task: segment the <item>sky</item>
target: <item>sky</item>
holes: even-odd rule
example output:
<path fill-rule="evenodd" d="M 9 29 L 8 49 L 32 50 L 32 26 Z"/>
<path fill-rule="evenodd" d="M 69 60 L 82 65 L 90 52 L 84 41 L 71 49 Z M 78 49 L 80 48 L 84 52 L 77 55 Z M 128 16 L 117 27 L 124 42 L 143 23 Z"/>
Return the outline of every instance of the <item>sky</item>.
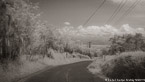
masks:
<path fill-rule="evenodd" d="M 63 32 L 63 34 L 67 34 L 69 32 L 65 32 L 69 30 L 70 35 L 76 38 L 94 41 L 94 38 L 100 45 L 101 43 L 100 42 L 104 43 L 109 39 L 106 39 L 106 37 L 110 37 L 115 34 L 130 33 L 134 33 L 139 32 L 144 33 L 145 23 L 145 0 L 139 0 L 140 1 L 133 9 L 129 14 L 116 23 L 116 21 L 120 19 L 124 13 L 128 12 L 128 10 L 137 0 L 126 0 L 126 3 L 125 0 L 107 0 L 106 1 L 103 5 L 95 14 L 89 21 L 85 26 L 82 26 L 84 23 L 91 15 L 100 5 L 103 1 L 104 0 L 29 0 L 32 1 L 34 3 L 39 3 L 39 11 L 42 12 L 41 17 L 42 20 L 44 20 L 48 21 L 49 24 L 59 27 L 63 27 L 63 28 L 59 30 Z M 120 4 L 123 1 L 124 1 L 125 4 L 124 5 L 118 13 L 113 19 L 114 20 L 110 20 L 108 19 L 111 17 L 115 10 Z M 110 21 L 108 22 L 107 22 L 108 20 Z M 78 34 L 77 36 L 75 35 Z M 101 40 L 100 38 L 101 36 Z"/>
<path fill-rule="evenodd" d="M 82 25 L 95 10 L 103 1 L 104 0 L 29 0 L 35 3 L 39 3 L 40 9 L 39 9 L 42 13 L 43 11 L 42 18 L 48 21 L 51 24 L 59 26 L 64 24 L 64 22 L 69 22 L 74 26 L 78 26 Z M 101 26 L 105 24 L 105 23 L 111 16 L 122 0 L 107 0 L 104 4 L 92 18 L 88 23 L 86 26 L 93 25 Z M 145 6 L 145 1 L 143 0 L 133 9 L 133 11 L 128 15 L 130 16 L 125 17 L 118 26 L 120 26 L 123 24 L 129 24 L 134 27 L 139 26 L 144 27 L 145 25 L 144 20 L 145 22 L 145 9 L 143 9 Z M 116 16 L 114 21 L 111 22 L 113 22 L 118 19 L 122 16 L 122 14 L 126 12 L 127 8 L 129 8 L 135 0 L 128 0 L 128 1 L 124 7 L 124 9 L 123 7 L 117 16 Z M 112 25 L 112 23 L 109 24 Z"/>

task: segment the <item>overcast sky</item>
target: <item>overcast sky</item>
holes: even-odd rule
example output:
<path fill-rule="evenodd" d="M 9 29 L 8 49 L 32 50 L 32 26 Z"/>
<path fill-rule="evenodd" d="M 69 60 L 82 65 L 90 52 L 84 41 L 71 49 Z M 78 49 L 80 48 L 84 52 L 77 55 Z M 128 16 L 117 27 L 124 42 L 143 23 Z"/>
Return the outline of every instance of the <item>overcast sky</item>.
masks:
<path fill-rule="evenodd" d="M 88 18 L 99 6 L 103 1 L 104 0 L 29 0 L 35 3 L 39 2 L 39 7 L 40 7 L 39 11 L 43 13 L 41 17 L 44 20 L 48 21 L 48 23 L 59 27 L 65 27 L 65 31 L 66 29 L 67 31 L 69 27 L 69 30 L 72 31 L 72 35 L 76 33 L 74 32 L 76 31 L 80 30 L 78 35 L 85 36 L 89 36 L 84 38 L 90 38 L 90 37 L 90 33 L 92 35 L 91 37 L 94 38 L 94 37 L 99 39 L 98 34 L 102 37 L 103 34 L 103 36 L 115 34 L 120 34 L 128 32 L 128 33 L 139 32 L 145 32 L 144 30 L 145 26 L 145 0 L 138 0 L 139 1 L 140 1 L 131 12 L 129 12 L 128 16 L 126 16 L 119 22 L 115 25 L 114 24 L 122 15 L 128 11 L 128 10 L 137 0 L 125 0 L 127 1 L 123 0 L 125 2 L 125 4 L 118 14 L 115 16 L 113 20 L 109 21 L 110 22 L 106 24 L 106 23 L 110 17 L 111 17 L 115 10 L 119 5 L 122 1 L 122 0 L 106 0 L 106 2 L 104 4 L 91 19 L 85 26 L 81 26 Z M 70 29 L 75 28 L 75 31 Z"/>

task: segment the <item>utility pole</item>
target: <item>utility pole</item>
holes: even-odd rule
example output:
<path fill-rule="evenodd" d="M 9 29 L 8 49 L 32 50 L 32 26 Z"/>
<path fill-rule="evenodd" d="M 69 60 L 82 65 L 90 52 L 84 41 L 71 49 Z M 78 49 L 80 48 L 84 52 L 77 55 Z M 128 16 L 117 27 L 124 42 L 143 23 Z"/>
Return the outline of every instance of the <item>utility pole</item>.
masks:
<path fill-rule="evenodd" d="M 89 54 L 90 58 L 92 58 L 90 49 L 91 47 L 91 43 L 90 41 L 88 46 L 89 48 Z"/>
<path fill-rule="evenodd" d="M 66 44 L 66 59 L 68 55 L 68 41 Z"/>
<path fill-rule="evenodd" d="M 91 43 L 93 42 L 89 42 L 89 48 L 91 48 Z"/>

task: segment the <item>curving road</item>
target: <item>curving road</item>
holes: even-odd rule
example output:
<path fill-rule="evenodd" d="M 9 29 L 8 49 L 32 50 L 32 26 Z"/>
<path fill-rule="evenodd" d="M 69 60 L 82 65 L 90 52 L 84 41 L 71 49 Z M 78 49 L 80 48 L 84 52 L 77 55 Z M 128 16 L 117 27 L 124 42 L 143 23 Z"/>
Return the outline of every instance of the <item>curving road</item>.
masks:
<path fill-rule="evenodd" d="M 105 82 L 104 80 L 100 78 L 95 76 L 88 71 L 86 67 L 92 62 L 90 61 L 82 61 L 84 62 L 80 62 L 67 65 L 60 66 L 50 69 L 47 70 L 36 75 L 29 78 L 24 81 L 25 82 Z"/>

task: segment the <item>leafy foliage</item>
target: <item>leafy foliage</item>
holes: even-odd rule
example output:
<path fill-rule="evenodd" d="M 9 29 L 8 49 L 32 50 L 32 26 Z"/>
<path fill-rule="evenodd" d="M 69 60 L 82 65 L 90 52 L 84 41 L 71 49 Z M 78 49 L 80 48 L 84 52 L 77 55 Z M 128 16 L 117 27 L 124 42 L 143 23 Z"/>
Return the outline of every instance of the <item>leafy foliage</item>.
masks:
<path fill-rule="evenodd" d="M 22 0 L 0 0 L 0 11 L 1 9 L 0 16 L 0 34 L 1 32 L 0 39 L 0 59 L 3 63 L 4 60 L 14 60 L 18 59 L 19 55 L 22 54 L 31 43 L 32 34 L 34 30 L 34 27 L 36 15 L 33 13 L 32 12 L 37 8 L 35 7 L 27 2 L 26 2 Z"/>
<path fill-rule="evenodd" d="M 138 51 L 136 52 L 127 52 L 121 53 L 121 55 L 116 56 L 115 55 L 113 59 L 107 61 L 103 64 L 101 66 L 102 73 L 106 76 L 113 79 L 119 78 L 118 79 L 143 79 L 145 74 L 144 67 L 145 69 L 145 52 Z"/>
<path fill-rule="evenodd" d="M 138 33 L 134 34 L 136 35 L 127 34 L 122 36 L 118 36 L 116 35 L 112 38 L 110 40 L 111 44 L 108 51 L 110 54 L 114 54 L 119 53 L 131 51 L 145 51 L 145 40 L 142 34 Z"/>
<path fill-rule="evenodd" d="M 52 57 L 52 52 L 51 54 L 50 49 L 52 49 L 58 52 L 62 52 L 60 53 L 66 52 L 71 54 L 75 52 L 76 53 L 78 53 L 86 55 L 91 56 L 96 53 L 94 52 L 96 51 L 92 51 L 88 48 L 85 49 L 81 47 L 75 42 L 70 39 L 70 37 L 61 35 L 61 34 L 58 29 L 57 29 L 53 26 L 48 25 L 48 23 L 39 19 L 40 14 L 38 14 L 38 10 L 37 12 L 38 6 L 35 4 L 33 4 L 27 0 L 0 0 L 0 43 L 0 62 L 4 63 L 5 60 L 14 60 L 12 61 L 18 60 L 20 55 L 26 54 L 31 56 L 34 55 L 38 54 L 43 56 L 48 55 L 46 56 Z"/>

